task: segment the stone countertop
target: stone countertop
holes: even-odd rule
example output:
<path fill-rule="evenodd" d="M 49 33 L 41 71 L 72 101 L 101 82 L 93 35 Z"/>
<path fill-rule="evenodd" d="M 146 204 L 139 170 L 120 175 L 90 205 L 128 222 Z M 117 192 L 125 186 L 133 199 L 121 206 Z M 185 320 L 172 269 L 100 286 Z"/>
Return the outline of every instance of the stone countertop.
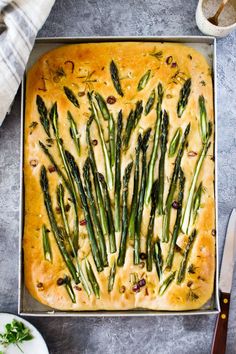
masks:
<path fill-rule="evenodd" d="M 199 354 L 209 354 L 215 321 L 215 316 L 211 316 L 189 316 L 124 318 L 30 318 L 31 322 L 41 331 L 49 347 L 51 354 L 104 353 L 108 354 L 117 353 L 129 354 L 133 352 L 137 353 L 170 354 L 174 353 Z M 197 4 L 197 0 L 190 0 L 186 2 L 179 0 L 160 1 L 154 0 L 102 0 L 57 0 L 48 19 L 39 33 L 39 37 L 67 36 L 158 35 L 200 35 L 195 23 L 195 11 Z M 19 178 L 20 164 L 20 96 L 18 92 L 11 112 L 0 129 L 0 272 L 1 276 L 0 297 L 0 311 L 17 313 L 18 261 Z M 221 254 L 228 217 L 232 208 L 236 206 L 236 99 L 236 82 L 235 78 L 236 66 L 236 31 L 226 38 L 217 41 L 218 101 L 218 183 L 219 205 L 219 250 Z M 235 271 L 229 325 L 227 354 L 236 354 L 236 273 Z"/>

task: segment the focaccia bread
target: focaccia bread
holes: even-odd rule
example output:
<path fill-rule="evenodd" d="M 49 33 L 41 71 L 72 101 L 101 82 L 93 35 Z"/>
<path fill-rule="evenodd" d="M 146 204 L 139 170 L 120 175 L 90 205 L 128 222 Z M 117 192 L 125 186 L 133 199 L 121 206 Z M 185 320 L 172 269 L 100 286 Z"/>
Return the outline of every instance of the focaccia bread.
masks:
<path fill-rule="evenodd" d="M 24 267 L 25 283 L 32 296 L 42 303 L 59 310 L 113 310 L 144 309 L 177 311 L 201 308 L 210 298 L 213 292 L 215 268 L 215 214 L 214 191 L 214 123 L 212 78 L 210 68 L 204 56 L 191 47 L 173 43 L 136 42 L 69 45 L 57 48 L 43 55 L 27 73 L 24 142 L 24 176 L 25 198 L 24 237 Z"/>

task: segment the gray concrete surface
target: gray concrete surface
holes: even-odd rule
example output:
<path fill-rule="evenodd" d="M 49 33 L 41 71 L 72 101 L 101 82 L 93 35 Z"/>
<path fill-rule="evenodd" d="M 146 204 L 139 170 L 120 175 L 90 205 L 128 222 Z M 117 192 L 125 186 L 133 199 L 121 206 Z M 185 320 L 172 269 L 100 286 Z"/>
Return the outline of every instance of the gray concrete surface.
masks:
<path fill-rule="evenodd" d="M 215 316 L 183 317 L 159 318 L 91 318 L 83 319 L 57 318 L 53 319 L 43 318 L 31 318 L 32 323 L 36 325 L 45 338 L 52 354 L 102 353 L 106 354 L 123 353 L 192 354 L 209 354 L 215 321 Z M 197 5 L 197 0 L 171 0 L 167 1 L 149 0 L 136 1 L 132 0 L 66 0 L 57 0 L 50 15 L 38 36 L 48 36 L 136 35 L 200 35 L 195 23 L 195 9 Z M 18 93 L 11 112 L 0 129 L 0 287 L 0 311 L 17 313 L 18 234 L 20 143 L 20 98 Z M 219 122 L 218 159 L 219 225 L 219 243 L 221 256 L 227 220 L 231 209 L 236 206 L 236 55 L 236 32 L 217 42 L 218 70 L 218 114 Z M 236 353 L 236 273 L 235 271 L 229 326 L 227 353 L 232 354 Z"/>

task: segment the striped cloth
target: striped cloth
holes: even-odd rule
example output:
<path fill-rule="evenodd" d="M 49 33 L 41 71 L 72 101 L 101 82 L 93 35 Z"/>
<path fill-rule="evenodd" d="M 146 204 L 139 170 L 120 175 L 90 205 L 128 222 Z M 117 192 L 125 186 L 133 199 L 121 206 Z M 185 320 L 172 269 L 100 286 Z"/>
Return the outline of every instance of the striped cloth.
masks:
<path fill-rule="evenodd" d="M 0 127 L 9 109 L 14 98 L 23 76 L 24 71 L 38 31 L 42 26 L 50 12 L 55 0 L 0 0 Z"/>

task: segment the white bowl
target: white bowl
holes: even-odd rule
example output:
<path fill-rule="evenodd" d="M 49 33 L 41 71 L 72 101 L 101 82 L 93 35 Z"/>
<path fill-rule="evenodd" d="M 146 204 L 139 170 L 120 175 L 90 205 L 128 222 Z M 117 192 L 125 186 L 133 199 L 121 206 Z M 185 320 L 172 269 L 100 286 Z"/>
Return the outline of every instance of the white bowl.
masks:
<path fill-rule="evenodd" d="M 203 10 L 203 2 L 207 1 L 211 1 L 209 0 L 199 0 L 199 2 L 196 11 L 196 22 L 198 27 L 201 32 L 207 35 L 209 35 L 217 37 L 223 37 L 227 35 L 233 31 L 236 27 L 236 22 L 228 26 L 216 26 L 209 22 L 206 17 Z M 216 7 L 215 11 L 215 13 L 217 9 Z"/>
<path fill-rule="evenodd" d="M 26 327 L 30 329 L 33 339 L 29 341 L 24 341 L 20 344 L 19 345 L 22 350 L 24 354 L 49 354 L 49 352 L 45 342 L 42 336 L 39 332 L 32 324 L 25 320 L 24 319 L 12 314 L 4 313 L 0 313 L 0 333 L 3 333 L 5 330 L 5 326 L 7 323 L 11 323 L 13 319 L 15 319 L 23 323 Z M 11 344 L 5 348 L 4 347 L 0 345 L 0 351 L 3 351 L 4 354 L 22 354 L 22 353 L 16 345 Z"/>

